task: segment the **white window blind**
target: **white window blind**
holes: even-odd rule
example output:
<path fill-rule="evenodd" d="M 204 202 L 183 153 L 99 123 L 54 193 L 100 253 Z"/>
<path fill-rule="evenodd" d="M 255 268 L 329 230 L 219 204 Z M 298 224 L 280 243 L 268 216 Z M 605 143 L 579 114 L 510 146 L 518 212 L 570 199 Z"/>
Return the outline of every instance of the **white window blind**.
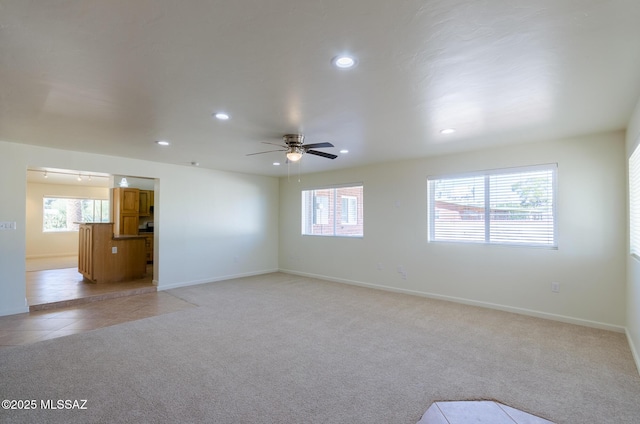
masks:
<path fill-rule="evenodd" d="M 338 236 L 345 237 L 363 237 L 363 185 L 356 186 L 341 186 L 302 191 L 302 235 Z"/>
<path fill-rule="evenodd" d="M 429 241 L 449 241 L 503 244 L 515 244 L 537 246 L 556 247 L 556 204 L 555 200 L 557 165 L 551 165 L 486 171 L 460 176 L 429 177 L 428 181 L 429 191 Z"/>
<path fill-rule="evenodd" d="M 640 258 L 640 148 L 637 147 L 634 151 L 629 160 L 629 186 L 630 240 L 630 253 Z"/>

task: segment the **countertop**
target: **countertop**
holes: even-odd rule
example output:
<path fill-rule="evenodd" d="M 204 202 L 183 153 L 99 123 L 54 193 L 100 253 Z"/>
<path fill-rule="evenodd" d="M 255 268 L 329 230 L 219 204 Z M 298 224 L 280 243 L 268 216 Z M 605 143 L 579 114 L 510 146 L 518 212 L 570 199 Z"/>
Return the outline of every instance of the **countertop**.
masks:
<path fill-rule="evenodd" d="M 132 239 L 142 238 L 146 238 L 146 236 L 144 235 L 113 235 L 113 237 L 111 237 L 115 240 Z"/>

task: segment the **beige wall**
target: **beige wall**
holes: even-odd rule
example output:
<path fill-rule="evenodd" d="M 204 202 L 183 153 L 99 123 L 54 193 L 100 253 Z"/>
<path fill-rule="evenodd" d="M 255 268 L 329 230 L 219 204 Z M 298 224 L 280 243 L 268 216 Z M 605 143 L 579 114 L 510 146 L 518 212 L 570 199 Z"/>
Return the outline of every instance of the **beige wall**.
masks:
<path fill-rule="evenodd" d="M 78 254 L 78 232 L 43 232 L 43 200 L 44 196 L 55 197 L 64 197 L 98 199 L 109 199 L 109 188 L 64 185 L 46 184 L 28 182 L 26 200 L 26 221 L 25 225 L 26 237 L 26 259 L 32 258 L 72 255 Z"/>
<path fill-rule="evenodd" d="M 491 150 L 391 163 L 320 174 L 303 175 L 300 183 L 280 179 L 280 269 L 300 274 L 325 277 L 337 281 L 424 295 L 620 331 L 625 327 L 625 283 L 626 197 L 624 132 L 498 148 Z M 558 249 L 494 246 L 451 243 L 427 243 L 427 176 L 544 163 L 558 163 Z M 358 239 L 300 236 L 300 190 L 330 184 L 343 184 L 352 182 L 364 182 L 364 238 Z M 551 292 L 551 282 L 560 282 L 560 293 Z"/>
<path fill-rule="evenodd" d="M 630 256 L 628 246 L 624 254 L 627 259 L 627 291 L 626 295 L 627 317 L 627 333 L 638 369 L 640 370 L 640 259 Z M 631 156 L 636 147 L 640 144 L 640 98 L 638 103 L 630 121 L 627 132 L 627 158 Z"/>

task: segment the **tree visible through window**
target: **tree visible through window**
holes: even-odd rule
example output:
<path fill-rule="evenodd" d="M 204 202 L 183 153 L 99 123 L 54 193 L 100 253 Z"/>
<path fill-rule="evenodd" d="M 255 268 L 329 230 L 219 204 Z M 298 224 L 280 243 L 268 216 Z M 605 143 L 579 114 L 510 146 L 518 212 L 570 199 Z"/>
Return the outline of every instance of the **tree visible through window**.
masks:
<path fill-rule="evenodd" d="M 555 193 L 557 164 L 532 167 L 496 170 L 481 172 L 459 176 L 428 178 L 429 194 L 429 241 L 451 241 L 508 244 L 556 247 Z"/>
<path fill-rule="evenodd" d="M 44 197 L 43 202 L 43 232 L 78 231 L 79 226 L 77 222 L 109 222 L 109 201 L 100 199 L 86 199 L 55 197 Z"/>
<path fill-rule="evenodd" d="M 302 235 L 313 235 L 363 237 L 363 186 L 350 186 L 348 187 L 335 187 L 302 191 Z"/>

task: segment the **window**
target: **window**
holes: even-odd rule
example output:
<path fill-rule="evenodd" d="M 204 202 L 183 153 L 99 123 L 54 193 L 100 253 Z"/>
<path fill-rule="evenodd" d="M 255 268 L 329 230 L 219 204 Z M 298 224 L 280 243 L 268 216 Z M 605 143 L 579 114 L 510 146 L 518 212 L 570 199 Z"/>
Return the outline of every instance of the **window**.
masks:
<path fill-rule="evenodd" d="M 357 186 L 344 186 L 302 191 L 302 235 L 342 236 L 347 237 L 363 237 L 363 185 Z"/>
<path fill-rule="evenodd" d="M 317 225 L 329 225 L 329 196 L 317 196 L 314 200 L 314 218 L 313 223 Z"/>
<path fill-rule="evenodd" d="M 640 257 L 640 148 L 636 148 L 629 160 L 629 187 L 630 241 L 630 253 L 636 257 Z"/>
<path fill-rule="evenodd" d="M 79 231 L 77 222 L 109 222 L 109 200 L 84 199 L 57 197 L 44 197 L 43 202 L 43 232 Z"/>
<path fill-rule="evenodd" d="M 348 196 L 344 195 L 346 196 L 342 196 L 342 206 L 341 223 L 345 225 L 357 225 L 357 205 L 358 201 L 357 197 L 353 196 Z"/>
<path fill-rule="evenodd" d="M 495 170 L 455 176 L 433 177 L 428 178 L 428 203 L 429 241 L 448 241 L 496 244 L 514 244 L 534 246 L 556 247 L 556 203 L 555 199 L 557 164 L 530 167 Z"/>

